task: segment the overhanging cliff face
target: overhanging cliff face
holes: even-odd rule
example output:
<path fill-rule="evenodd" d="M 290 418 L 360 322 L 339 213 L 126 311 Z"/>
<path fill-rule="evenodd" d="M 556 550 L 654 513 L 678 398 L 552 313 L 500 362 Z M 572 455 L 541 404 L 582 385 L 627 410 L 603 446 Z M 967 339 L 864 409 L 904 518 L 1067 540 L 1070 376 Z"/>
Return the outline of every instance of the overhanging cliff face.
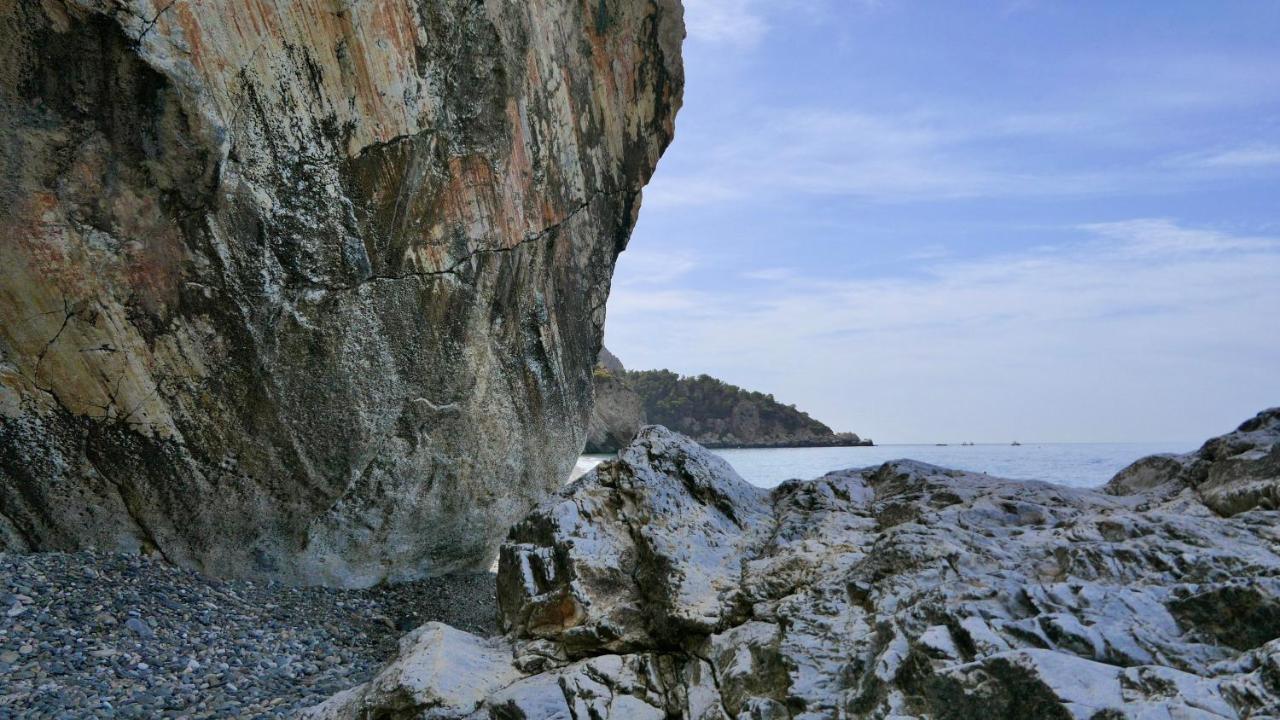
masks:
<path fill-rule="evenodd" d="M 350 586 L 484 565 L 509 525 L 568 474 L 584 434 L 610 276 L 635 220 L 641 190 L 670 138 L 682 87 L 679 0 L 552 0 L 536 3 L 448 0 L 0 1 L 0 354 L 0 549 L 147 548 L 208 572 Z"/>

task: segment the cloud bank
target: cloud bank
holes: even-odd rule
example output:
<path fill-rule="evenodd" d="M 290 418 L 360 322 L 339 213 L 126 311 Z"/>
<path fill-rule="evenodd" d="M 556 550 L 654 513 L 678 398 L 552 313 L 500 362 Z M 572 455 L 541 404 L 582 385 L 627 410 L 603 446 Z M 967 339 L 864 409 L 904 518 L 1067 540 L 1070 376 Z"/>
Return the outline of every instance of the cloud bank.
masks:
<path fill-rule="evenodd" d="M 627 267 L 631 262 L 693 270 L 692 256 L 668 260 L 630 251 L 622 256 L 620 278 L 610 302 L 607 343 L 632 367 L 659 367 L 677 355 L 683 373 L 715 369 L 729 381 L 774 392 L 836 426 L 895 441 L 1177 439 L 1188 425 L 1186 414 L 1202 412 L 1204 392 L 1239 394 L 1253 407 L 1277 387 L 1274 370 L 1280 363 L 1275 336 L 1280 327 L 1280 239 L 1187 227 L 1167 219 L 1136 219 L 1080 226 L 1076 241 L 1024 251 L 953 260 L 924 260 L 912 274 L 859 280 L 841 279 L 840 268 L 807 277 L 787 268 L 761 268 L 718 290 L 691 290 L 674 275 L 636 276 Z M 1222 428 L 1242 418 L 1202 417 L 1191 425 Z M 1083 413 L 1098 420 L 1083 430 L 1076 419 Z"/>

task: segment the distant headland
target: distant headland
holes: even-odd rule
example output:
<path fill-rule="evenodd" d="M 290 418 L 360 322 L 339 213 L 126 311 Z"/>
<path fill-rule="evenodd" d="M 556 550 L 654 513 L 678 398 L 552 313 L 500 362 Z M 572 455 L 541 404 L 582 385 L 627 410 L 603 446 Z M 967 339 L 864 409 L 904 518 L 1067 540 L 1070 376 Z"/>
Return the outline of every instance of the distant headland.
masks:
<path fill-rule="evenodd" d="M 837 432 L 794 406 L 781 404 L 770 394 L 747 390 L 707 375 L 683 376 L 669 370 L 626 370 L 618 358 L 602 348 L 595 370 L 595 405 L 589 427 L 585 453 L 613 452 L 627 445 L 643 424 L 660 424 L 686 435 L 709 448 L 776 448 L 868 446 L 874 443 L 851 432 Z"/>

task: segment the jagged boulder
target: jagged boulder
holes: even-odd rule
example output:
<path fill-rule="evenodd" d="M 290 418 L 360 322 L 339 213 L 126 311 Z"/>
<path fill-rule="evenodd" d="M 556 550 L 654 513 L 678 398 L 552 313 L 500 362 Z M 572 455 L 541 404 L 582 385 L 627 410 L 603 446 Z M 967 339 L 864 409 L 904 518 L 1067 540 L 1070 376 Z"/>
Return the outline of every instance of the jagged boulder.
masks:
<path fill-rule="evenodd" d="M 322 720 L 356 717 L 421 717 L 457 717 L 469 714 L 481 705 L 489 695 L 505 688 L 524 676 L 514 666 L 509 649 L 504 642 L 481 638 L 434 621 L 420 627 L 401 639 L 397 659 L 382 670 L 371 681 L 334 696 L 308 713 L 309 717 Z"/>
<path fill-rule="evenodd" d="M 498 581 L 508 657 L 522 678 L 492 692 L 465 713 L 427 717 L 542 718 L 908 718 L 1019 720 L 1026 718 L 1272 718 L 1280 716 L 1280 517 L 1264 500 L 1224 518 L 1202 503 L 1194 488 L 1127 495 L 1002 479 L 906 461 L 784 484 L 768 493 L 748 486 L 715 456 L 663 428 L 650 427 L 614 462 L 604 463 L 515 527 L 503 552 Z"/>
<path fill-rule="evenodd" d="M 1197 451 L 1181 455 L 1159 455 L 1143 458 L 1121 472 L 1107 484 L 1106 491 L 1114 494 L 1154 493 L 1162 497 L 1172 497 L 1189 488 L 1207 506 L 1223 516 L 1258 508 L 1280 510 L 1280 408 L 1269 408 L 1243 423 L 1236 431 L 1209 440 Z"/>
<path fill-rule="evenodd" d="M 499 557 L 498 596 L 503 627 L 518 637 L 546 638 L 564 646 L 571 655 L 670 647 L 689 634 L 706 634 L 725 627 L 748 612 L 740 588 L 741 558 L 757 553 L 768 536 L 768 492 L 745 483 L 725 462 L 684 437 L 657 426 L 647 426 L 615 461 L 607 462 L 565 488 L 556 500 L 540 508 L 513 527 Z"/>
<path fill-rule="evenodd" d="M 211 574 L 352 586 L 489 565 L 506 529 L 560 484 L 582 448 L 612 268 L 635 222 L 642 190 L 671 136 L 682 89 L 682 11 L 678 1 L 268 0 L 0 0 L 0 389 L 0 550 L 99 548 L 152 551 Z"/>

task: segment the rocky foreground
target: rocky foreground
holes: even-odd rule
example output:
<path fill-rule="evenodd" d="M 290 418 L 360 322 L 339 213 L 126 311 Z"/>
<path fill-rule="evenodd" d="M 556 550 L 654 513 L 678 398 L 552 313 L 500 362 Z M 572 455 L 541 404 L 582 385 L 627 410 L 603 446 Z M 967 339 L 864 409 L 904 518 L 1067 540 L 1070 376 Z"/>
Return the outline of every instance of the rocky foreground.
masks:
<path fill-rule="evenodd" d="M 687 439 L 659 427 L 647 427 L 617 461 L 604 463 L 516 526 L 502 550 L 497 586 L 504 638 L 487 638 L 433 622 L 402 638 L 399 656 L 371 681 L 346 691 L 305 713 L 309 718 L 907 718 L 1276 718 L 1280 711 L 1280 411 L 1275 408 L 1188 456 L 1141 461 L 1100 492 L 1005 480 L 905 461 L 762 490 L 744 483 L 724 462 Z"/>

